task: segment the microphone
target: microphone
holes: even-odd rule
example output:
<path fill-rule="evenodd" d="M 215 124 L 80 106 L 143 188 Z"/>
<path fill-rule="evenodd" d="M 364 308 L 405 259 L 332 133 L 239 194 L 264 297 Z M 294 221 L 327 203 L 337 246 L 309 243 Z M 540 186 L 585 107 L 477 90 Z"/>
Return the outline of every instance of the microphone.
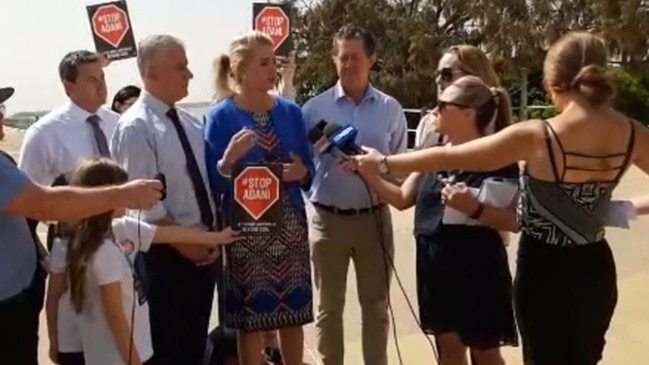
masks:
<path fill-rule="evenodd" d="M 327 122 L 321 119 L 308 133 L 308 138 L 311 143 L 317 149 L 318 153 L 322 153 L 329 148 L 329 143 L 325 136 L 323 131 L 327 124 Z"/>
<path fill-rule="evenodd" d="M 365 154 L 361 147 L 356 144 L 355 140 L 358 133 L 357 129 L 350 125 L 343 126 L 333 123 L 328 123 L 325 127 L 323 131 L 324 134 L 333 145 L 348 155 L 356 155 Z"/>
<path fill-rule="evenodd" d="M 344 127 L 337 124 L 321 120 L 309 131 L 308 136 L 310 141 L 314 146 L 317 152 L 321 154 L 331 154 L 335 157 L 341 159 L 347 159 L 352 155 L 364 154 L 365 153 L 360 147 L 355 144 L 354 140 L 358 132 L 353 126 L 348 125 Z"/>

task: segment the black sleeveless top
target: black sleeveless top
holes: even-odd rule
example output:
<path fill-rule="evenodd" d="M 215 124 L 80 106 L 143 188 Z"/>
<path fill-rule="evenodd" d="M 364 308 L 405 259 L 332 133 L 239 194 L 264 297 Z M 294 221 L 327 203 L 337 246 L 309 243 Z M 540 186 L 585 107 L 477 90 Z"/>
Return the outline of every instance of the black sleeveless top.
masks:
<path fill-rule="evenodd" d="M 443 179 L 451 178 L 456 182 L 464 182 L 468 187 L 479 188 L 484 180 L 490 178 L 501 178 L 515 181 L 519 176 L 519 169 L 517 165 L 513 164 L 495 171 L 485 172 L 475 172 L 455 171 L 445 172 L 434 174 L 424 174 L 421 179 L 416 197 L 414 227 L 414 235 L 433 235 L 437 233 L 443 225 L 442 220 L 444 212 L 444 205 L 441 201 L 441 192 L 444 186 Z M 461 227 L 480 229 L 492 229 L 485 226 L 463 226 Z"/>
<path fill-rule="evenodd" d="M 563 246 L 580 245 L 598 242 L 604 239 L 605 233 L 604 223 L 613 191 L 629 164 L 635 140 L 635 124 L 630 120 L 630 133 L 627 148 L 625 152 L 608 155 L 595 156 L 575 152 L 565 151 L 556 133 L 547 121 L 543 121 L 546 143 L 555 181 L 544 181 L 536 179 L 528 174 L 526 170 L 521 171 L 520 182 L 520 196 L 517 209 L 517 218 L 521 233 L 547 244 Z M 567 170 L 596 171 L 617 171 L 615 178 L 609 181 L 597 181 L 581 183 L 564 182 L 565 175 Z M 594 159 L 623 159 L 621 165 L 608 169 L 589 169 L 570 164 L 568 160 L 571 157 Z M 561 152 L 564 168 L 562 173 L 558 172 L 552 145 L 553 138 Z"/>

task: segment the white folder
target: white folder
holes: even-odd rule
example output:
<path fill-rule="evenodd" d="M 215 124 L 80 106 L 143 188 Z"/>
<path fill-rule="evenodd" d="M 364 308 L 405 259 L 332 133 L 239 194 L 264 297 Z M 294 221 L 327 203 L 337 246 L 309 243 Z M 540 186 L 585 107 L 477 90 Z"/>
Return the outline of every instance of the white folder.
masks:
<path fill-rule="evenodd" d="M 468 188 L 472 195 L 478 199 L 478 201 L 486 205 L 501 208 L 509 207 L 518 194 L 518 183 L 514 180 L 495 178 L 490 178 L 484 180 L 480 188 Z M 443 224 L 468 225 L 484 225 L 477 220 L 472 219 L 465 214 L 453 208 L 447 206 L 444 210 L 444 215 L 442 220 Z"/>

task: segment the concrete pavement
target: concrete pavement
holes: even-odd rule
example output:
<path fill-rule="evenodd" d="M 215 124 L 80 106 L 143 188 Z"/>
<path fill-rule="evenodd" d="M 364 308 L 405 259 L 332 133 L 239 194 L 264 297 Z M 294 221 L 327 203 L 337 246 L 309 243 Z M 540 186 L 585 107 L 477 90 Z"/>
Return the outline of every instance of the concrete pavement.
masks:
<path fill-rule="evenodd" d="M 637 365 L 649 360 L 649 334 L 649 218 L 642 218 L 634 223 L 630 230 L 612 229 L 607 233 L 617 264 L 619 295 L 618 305 L 607 338 L 607 344 L 601 364 L 608 365 Z M 391 294 L 396 322 L 398 341 L 404 365 L 435 364 L 432 350 L 427 340 L 421 333 L 395 280 L 393 280 Z M 395 210 L 393 214 L 395 234 L 395 266 L 412 304 L 416 307 L 416 292 L 414 272 L 415 263 L 414 244 L 412 233 L 413 211 L 399 212 Z M 347 306 L 344 318 L 345 328 L 346 364 L 363 364 L 360 331 L 360 311 L 355 289 L 355 274 L 352 266 L 348 279 Z M 649 195 L 649 179 L 633 167 L 627 174 L 616 192 L 615 199 L 632 197 L 644 193 Z M 503 354 L 508 364 L 518 365 L 522 364 L 521 352 L 520 348 L 503 348 Z M 515 267 L 515 255 L 517 248 L 517 235 L 511 241 L 508 251 L 512 273 Z M 388 347 L 391 364 L 399 364 L 393 334 Z M 315 350 L 315 332 L 312 324 L 307 331 L 307 345 Z"/>

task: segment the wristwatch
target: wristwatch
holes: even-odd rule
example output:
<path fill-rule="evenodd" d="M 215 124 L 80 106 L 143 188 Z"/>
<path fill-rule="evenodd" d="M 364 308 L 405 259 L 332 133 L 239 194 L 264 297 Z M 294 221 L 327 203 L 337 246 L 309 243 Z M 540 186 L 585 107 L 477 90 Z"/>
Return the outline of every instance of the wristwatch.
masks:
<path fill-rule="evenodd" d="M 378 164 L 378 168 L 380 173 L 383 174 L 388 174 L 389 172 L 389 168 L 387 160 L 387 155 L 384 155 L 380 160 Z"/>

